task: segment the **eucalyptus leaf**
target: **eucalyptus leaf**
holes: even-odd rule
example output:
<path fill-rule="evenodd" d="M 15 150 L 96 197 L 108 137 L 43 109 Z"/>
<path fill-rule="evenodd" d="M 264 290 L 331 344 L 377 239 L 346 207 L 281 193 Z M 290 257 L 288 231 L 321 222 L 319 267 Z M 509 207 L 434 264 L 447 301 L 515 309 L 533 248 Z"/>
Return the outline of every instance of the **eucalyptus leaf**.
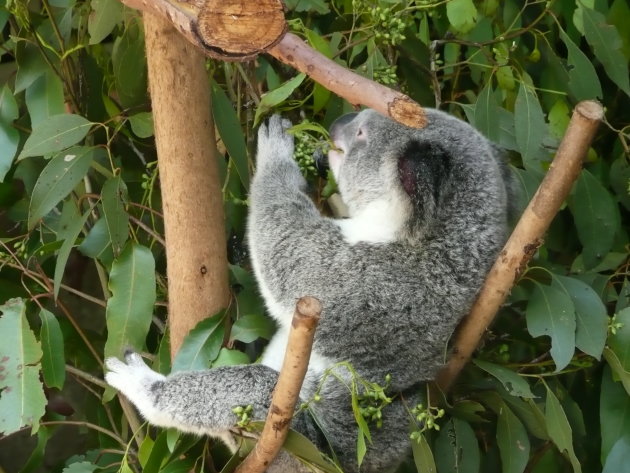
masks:
<path fill-rule="evenodd" d="M 574 473 L 581 473 L 581 465 L 575 454 L 572 436 L 572 430 L 565 413 L 559 401 L 552 391 L 547 386 L 547 395 L 545 411 L 545 416 L 548 433 L 551 439 L 561 453 L 567 456 L 573 467 Z"/>
<path fill-rule="evenodd" d="M 584 352 L 598 359 L 600 359 L 606 340 L 608 328 L 608 318 L 606 308 L 598 295 L 589 285 L 578 279 L 553 274 L 553 285 L 566 293 L 571 299 L 575 308 L 576 322 L 576 336 L 575 343 L 578 348 Z"/>
<path fill-rule="evenodd" d="M 106 223 L 108 232 L 114 255 L 118 255 L 124 246 L 128 238 L 128 230 L 129 216 L 125 209 L 128 198 L 126 185 L 119 174 L 107 180 L 103 186 L 101 192 L 102 208 Z"/>
<path fill-rule="evenodd" d="M 621 52 L 622 42 L 620 35 L 615 26 L 607 24 L 604 15 L 594 9 L 588 8 L 581 4 L 580 8 L 582 15 L 584 30 L 587 41 L 592 48 L 596 56 L 603 65 L 606 72 L 610 79 L 623 91 L 630 96 L 630 83 L 628 67 L 628 62 Z"/>
<path fill-rule="evenodd" d="M 225 313 L 221 312 L 213 316 L 203 320 L 196 325 L 186 336 L 182 344 L 173 361 L 172 368 L 172 372 L 183 371 L 204 370 L 209 368 L 211 364 L 218 356 L 222 345 L 225 331 L 224 323 Z"/>
<path fill-rule="evenodd" d="M 16 154 L 19 142 L 19 133 L 13 126 L 13 121 L 18 118 L 18 107 L 15 99 L 7 84 L 5 84 L 0 91 L 0 182 L 3 181 L 12 164 Z"/>
<path fill-rule="evenodd" d="M 146 336 L 151 323 L 156 296 L 155 262 L 150 250 L 145 247 L 135 243 L 129 243 L 112 264 L 108 286 L 112 296 L 107 300 L 106 319 L 108 335 L 104 350 L 105 358 L 121 356 L 128 347 L 140 351 L 144 348 Z"/>
<path fill-rule="evenodd" d="M 526 431 L 523 425 L 513 412 L 504 404 L 501 408 L 499 413 L 496 436 L 501 458 L 503 469 L 503 473 L 522 473 L 527 465 L 529 460 L 530 448 L 530 442 Z"/>
<path fill-rule="evenodd" d="M 41 366 L 42 350 L 29 326 L 26 316 L 26 307 L 22 299 L 12 299 L 0 306 L 0 332 L 2 339 L 0 346 L 0 400 L 0 434 L 10 434 L 17 431 L 26 426 L 31 426 L 31 434 L 37 432 L 39 425 L 39 421 L 44 414 L 47 401 L 39 378 Z"/>
<path fill-rule="evenodd" d="M 544 115 L 541 106 L 533 89 L 528 85 L 522 83 L 519 88 L 514 108 L 516 140 L 526 168 L 539 169 L 539 158 L 544 137 L 546 133 L 546 127 Z"/>
<path fill-rule="evenodd" d="M 601 431 L 601 461 L 603 465 L 611 450 L 618 439 L 630 432 L 630 396 L 620 382 L 615 382 L 612 377 L 610 367 L 605 366 L 602 374 L 601 385 L 599 412 Z"/>
<path fill-rule="evenodd" d="M 267 93 L 262 96 L 255 113 L 254 122 L 254 126 L 257 126 L 260 122 L 261 118 L 270 110 L 288 98 L 293 92 L 304 80 L 306 76 L 304 73 L 300 73 L 277 88 Z"/>
<path fill-rule="evenodd" d="M 76 240 L 89 216 L 92 209 L 86 210 L 82 217 L 79 215 L 74 200 L 67 200 L 64 204 L 59 222 L 57 233 L 57 239 L 63 241 L 57 256 L 53 281 L 53 291 L 55 300 L 57 299 L 66 264 L 71 250 L 75 244 Z"/>
<path fill-rule="evenodd" d="M 630 457 L 630 432 L 627 432 L 624 436 L 618 439 L 613 446 L 608 455 L 602 471 L 602 473 L 630 473 L 630 462 L 627 461 Z"/>
<path fill-rule="evenodd" d="M 473 0 L 451 0 L 446 5 L 446 9 L 447 17 L 452 27 L 460 33 L 466 33 L 472 30 L 476 24 L 478 13 Z"/>
<path fill-rule="evenodd" d="M 64 114 L 65 110 L 63 84 L 60 78 L 55 74 L 50 71 L 48 71 L 32 83 L 26 90 L 25 99 L 32 127 L 36 128 L 52 116 Z"/>
<path fill-rule="evenodd" d="M 74 147 L 58 154 L 50 160 L 39 176 L 32 193 L 29 208 L 28 226 L 30 230 L 78 185 L 89 169 L 94 157 L 94 149 L 86 147 Z"/>
<path fill-rule="evenodd" d="M 438 473 L 475 473 L 479 472 L 480 464 L 480 452 L 478 443 L 473 430 L 467 422 L 456 418 L 452 418 L 442 426 L 440 432 L 435 443 L 434 450 L 435 459 Z"/>
<path fill-rule="evenodd" d="M 230 335 L 231 339 L 238 340 L 245 343 L 250 343 L 259 338 L 263 338 L 269 340 L 275 331 L 275 324 L 270 318 L 262 315 L 250 314 L 239 318 L 234 322 Z"/>
<path fill-rule="evenodd" d="M 92 13 L 88 18 L 88 32 L 90 37 L 89 44 L 96 44 L 101 42 L 111 33 L 115 26 L 123 20 L 123 16 L 124 8 L 122 3 L 115 0 L 91 0 Z"/>
<path fill-rule="evenodd" d="M 211 81 L 212 105 L 213 115 L 218 132 L 235 166 L 241 182 L 247 190 L 249 186 L 249 163 L 246 142 L 239 119 L 230 100 L 222 89 L 215 81 Z"/>
<path fill-rule="evenodd" d="M 630 307 L 627 307 L 617 313 L 615 318 L 617 323 L 621 324 L 621 327 L 617 329 L 615 334 L 611 334 L 608 339 L 608 345 L 611 351 L 615 353 L 622 367 L 626 372 L 630 372 Z"/>
<path fill-rule="evenodd" d="M 603 98 L 601 85 L 593 65 L 586 55 L 578 48 L 564 31 L 560 28 L 560 37 L 566 46 L 568 51 L 568 57 L 567 61 L 569 78 L 569 87 L 576 100 L 586 100 L 590 99 Z"/>
<path fill-rule="evenodd" d="M 116 88 L 121 105 L 125 108 L 139 106 L 147 102 L 147 72 L 145 59 L 144 37 L 140 21 L 136 20 L 128 22 L 122 36 L 118 36 L 115 40 L 111 56 L 111 60 Z"/>
<path fill-rule="evenodd" d="M 499 140 L 499 117 L 498 112 L 499 106 L 496 100 L 491 83 L 493 82 L 488 80 L 488 84 L 482 89 L 477 98 L 474 109 L 474 126 L 489 139 L 496 142 Z"/>
<path fill-rule="evenodd" d="M 211 365 L 212 368 L 223 366 L 229 366 L 250 364 L 251 361 L 248 355 L 240 350 L 234 349 L 221 348 L 218 355 Z"/>
<path fill-rule="evenodd" d="M 78 143 L 86 136 L 93 124 L 89 121 L 81 116 L 73 114 L 57 114 L 49 117 L 38 124 L 33 130 L 30 136 L 26 141 L 18 159 L 22 159 L 28 157 L 45 155 L 60 151 Z"/>
<path fill-rule="evenodd" d="M 437 469 L 431 448 L 428 444 L 424 434 L 420 434 L 417 440 L 412 440 L 411 443 L 412 451 L 415 465 L 418 473 L 437 473 Z"/>
<path fill-rule="evenodd" d="M 52 388 L 63 389 L 65 377 L 64 341 L 60 326 L 55 315 L 45 309 L 41 309 L 39 313 L 40 319 L 42 323 L 40 331 L 40 340 L 43 354 L 41 363 L 43 376 L 46 386 Z"/>
<path fill-rule="evenodd" d="M 551 337 L 551 355 L 556 365 L 556 371 L 560 371 L 568 365 L 573 356 L 575 348 L 575 339 L 576 323 L 575 308 L 571 299 L 566 293 L 552 286 L 548 286 L 536 283 L 526 311 L 527 328 L 532 337 L 547 336 Z"/>
<path fill-rule="evenodd" d="M 85 256 L 98 259 L 100 261 L 107 267 L 111 265 L 114 259 L 110 236 L 107 228 L 106 219 L 102 216 L 94 225 L 90 230 L 77 249 Z"/>
<path fill-rule="evenodd" d="M 535 397 L 530 388 L 526 380 L 517 373 L 507 368 L 488 362 L 477 359 L 473 359 L 473 363 L 499 380 L 504 387 L 511 395 L 520 397 L 531 398 Z"/>
<path fill-rule="evenodd" d="M 590 269 L 602 261 L 612 247 L 615 235 L 620 225 L 620 217 L 618 207 L 610 193 L 594 175 L 585 169 L 579 177 L 569 201 L 569 206 L 574 218 L 578 236 L 583 246 L 583 251 L 582 255 L 586 269 Z"/>
<path fill-rule="evenodd" d="M 154 124 L 153 117 L 152 113 L 148 112 L 140 112 L 129 117 L 130 126 L 134 134 L 140 138 L 148 138 L 154 135 Z"/>

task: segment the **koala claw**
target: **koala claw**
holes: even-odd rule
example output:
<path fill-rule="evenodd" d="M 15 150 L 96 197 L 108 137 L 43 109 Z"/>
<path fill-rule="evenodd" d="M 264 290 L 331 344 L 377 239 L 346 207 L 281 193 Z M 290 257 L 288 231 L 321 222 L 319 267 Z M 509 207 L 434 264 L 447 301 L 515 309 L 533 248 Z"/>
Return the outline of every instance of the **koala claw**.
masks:
<path fill-rule="evenodd" d="M 269 119 L 267 123 L 260 126 L 258 133 L 258 165 L 274 161 L 285 160 L 291 160 L 294 152 L 294 138 L 286 131 L 293 125 L 290 121 L 281 117 L 280 115 L 276 114 Z"/>

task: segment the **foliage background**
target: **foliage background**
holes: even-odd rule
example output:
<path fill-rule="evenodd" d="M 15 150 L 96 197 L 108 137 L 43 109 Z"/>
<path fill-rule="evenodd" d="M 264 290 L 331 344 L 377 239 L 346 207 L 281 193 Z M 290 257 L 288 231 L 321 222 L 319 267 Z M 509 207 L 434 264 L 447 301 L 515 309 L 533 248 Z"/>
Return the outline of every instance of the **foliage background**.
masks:
<path fill-rule="evenodd" d="M 628 278 L 630 81 L 630 7 L 626 0 L 478 0 L 425 1 L 352 0 L 288 0 L 290 26 L 320 52 L 370 78 L 401 89 L 423 105 L 438 107 L 466 119 L 506 150 L 522 193 L 515 206 L 522 209 L 542 178 L 567 125 L 572 107 L 580 100 L 598 98 L 607 114 L 576 186 L 529 267 L 523 273 L 479 353 L 453 389 L 436 429 L 414 424 L 413 454 L 400 471 L 496 472 L 630 472 L 630 285 Z M 154 368 L 169 372 L 161 208 L 145 65 L 142 25 L 137 14 L 114 0 L 0 0 L 0 304 L 0 472 L 67 471 L 220 471 L 229 456 L 217 443 L 147 428 L 102 382 L 102 360 L 130 345 L 154 355 Z M 267 57 L 240 64 L 207 61 L 218 134 L 234 305 L 224 314 L 201 323 L 189 337 L 172 368 L 191 369 L 255 361 L 272 330 L 251 277 L 243 239 L 249 177 L 254 166 L 253 128 L 269 110 L 281 111 L 298 123 L 296 155 L 322 206 L 335 185 L 317 175 L 310 157 L 332 120 L 352 107 L 309 79 Z M 307 447 L 299 442 L 292 450 L 305 455 Z"/>

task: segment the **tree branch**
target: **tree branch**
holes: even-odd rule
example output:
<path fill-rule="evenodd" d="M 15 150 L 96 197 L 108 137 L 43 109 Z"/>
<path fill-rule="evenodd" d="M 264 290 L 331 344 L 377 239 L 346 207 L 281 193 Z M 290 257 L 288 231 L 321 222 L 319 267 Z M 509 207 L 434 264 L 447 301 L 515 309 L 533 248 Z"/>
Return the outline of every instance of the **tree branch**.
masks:
<path fill-rule="evenodd" d="M 264 52 L 308 75 L 314 80 L 354 105 L 365 105 L 407 126 L 421 128 L 427 124 L 423 108 L 406 95 L 361 76 L 329 59 L 315 50 L 295 35 L 286 32 L 286 27 L 279 0 L 260 0 L 256 2 L 232 0 L 222 2 L 207 2 L 203 0 L 120 0 L 127 6 L 157 15 L 167 20 L 191 43 L 207 56 L 227 61 L 240 61 L 252 59 Z"/>
<path fill-rule="evenodd" d="M 321 312 L 321 303 L 314 297 L 302 297 L 297 302 L 282 367 L 272 396 L 272 400 L 261 436 L 253 449 L 237 469 L 235 473 L 261 473 L 267 469 L 280 450 L 287 435 L 295 407 L 309 362 L 315 331 Z"/>
<path fill-rule="evenodd" d="M 582 101 L 575 107 L 571 120 L 549 170 L 504 247 L 489 274 L 470 313 L 460 324 L 453 343 L 452 355 L 448 363 L 437 375 L 436 384 L 443 391 L 447 391 L 478 345 L 487 328 L 493 320 L 500 306 L 506 298 L 510 290 L 542 242 L 543 236 L 571 189 L 581 170 L 582 164 L 600 122 L 603 118 L 603 107 L 595 101 Z"/>

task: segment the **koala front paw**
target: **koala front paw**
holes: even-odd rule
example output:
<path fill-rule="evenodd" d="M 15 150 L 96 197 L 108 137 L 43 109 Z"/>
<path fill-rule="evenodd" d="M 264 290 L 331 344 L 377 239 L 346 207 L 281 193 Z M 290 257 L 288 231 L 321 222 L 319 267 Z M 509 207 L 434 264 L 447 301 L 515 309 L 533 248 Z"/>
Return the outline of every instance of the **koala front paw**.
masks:
<path fill-rule="evenodd" d="M 125 363 L 115 358 L 108 358 L 105 363 L 108 371 L 104 377 L 107 383 L 118 390 L 134 404 L 145 418 L 150 421 L 158 414 L 155 405 L 155 384 L 164 382 L 166 377 L 150 369 L 144 362 L 139 354 L 132 352 L 125 353 Z"/>
<path fill-rule="evenodd" d="M 267 124 L 262 124 L 259 129 L 258 134 L 258 140 L 257 165 L 260 166 L 271 162 L 283 160 L 292 160 L 294 149 L 294 137 L 286 132 L 292 125 L 290 121 L 276 114 L 269 119 Z"/>

